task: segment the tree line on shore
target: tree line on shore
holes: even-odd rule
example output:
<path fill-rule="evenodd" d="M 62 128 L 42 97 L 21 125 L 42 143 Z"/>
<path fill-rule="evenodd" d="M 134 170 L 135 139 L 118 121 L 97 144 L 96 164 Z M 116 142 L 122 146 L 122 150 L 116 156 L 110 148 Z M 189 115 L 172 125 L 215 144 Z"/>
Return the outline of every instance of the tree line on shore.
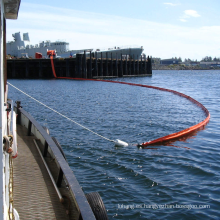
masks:
<path fill-rule="evenodd" d="M 172 59 L 178 60 L 178 62 L 179 64 L 183 62 L 187 63 L 194 62 L 220 62 L 220 58 L 215 58 L 217 57 L 212 58 L 211 56 L 206 56 L 199 61 L 196 58 L 196 60 L 188 58 L 185 58 L 183 61 L 181 57 L 177 58 L 178 57 L 172 57 Z M 152 64 L 158 65 L 160 64 L 161 58 L 158 58 L 150 56 L 150 57 L 152 60 Z"/>
<path fill-rule="evenodd" d="M 206 56 L 199 61 L 196 60 L 198 59 L 194 60 L 189 58 L 185 58 L 184 62 L 220 62 L 220 58 L 215 58 L 217 57 L 212 58 L 211 56 Z M 181 57 L 177 58 L 178 57 L 172 57 L 172 59 L 175 59 L 179 61 L 179 62 L 183 62 Z"/>

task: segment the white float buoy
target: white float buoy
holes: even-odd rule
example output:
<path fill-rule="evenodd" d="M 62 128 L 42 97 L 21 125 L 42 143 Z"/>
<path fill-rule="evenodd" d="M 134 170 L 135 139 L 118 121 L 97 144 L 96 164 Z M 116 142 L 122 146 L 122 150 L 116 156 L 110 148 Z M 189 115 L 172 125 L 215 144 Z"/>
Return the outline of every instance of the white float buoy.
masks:
<path fill-rule="evenodd" d="M 116 146 L 123 147 L 127 147 L 128 145 L 129 144 L 125 142 L 118 139 L 117 139 L 114 141 L 115 145 Z"/>

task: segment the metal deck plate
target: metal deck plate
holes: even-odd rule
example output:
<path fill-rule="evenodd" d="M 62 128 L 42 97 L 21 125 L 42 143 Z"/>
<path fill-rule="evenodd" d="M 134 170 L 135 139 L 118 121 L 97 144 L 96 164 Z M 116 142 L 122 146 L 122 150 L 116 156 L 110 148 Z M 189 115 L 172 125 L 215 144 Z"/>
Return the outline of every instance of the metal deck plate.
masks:
<path fill-rule="evenodd" d="M 79 214 L 76 209 L 73 205 L 73 199 L 71 199 L 71 206 L 70 217 L 66 213 L 66 209 L 65 205 L 61 204 L 47 172 L 38 153 L 33 141 L 34 136 L 27 136 L 27 129 L 17 124 L 17 129 L 18 137 L 17 135 L 18 147 L 18 158 L 13 159 L 14 165 L 14 206 L 18 212 L 21 220 L 26 219 L 60 219 L 64 220 L 67 219 L 78 219 Z M 68 190 L 63 183 L 60 190 L 63 195 L 68 195 Z"/>

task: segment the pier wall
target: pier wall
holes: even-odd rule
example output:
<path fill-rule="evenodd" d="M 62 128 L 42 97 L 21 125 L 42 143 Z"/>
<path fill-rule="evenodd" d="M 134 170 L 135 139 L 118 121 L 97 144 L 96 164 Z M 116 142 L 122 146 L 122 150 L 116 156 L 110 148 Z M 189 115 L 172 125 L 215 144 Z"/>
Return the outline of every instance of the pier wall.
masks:
<path fill-rule="evenodd" d="M 152 66 L 150 58 L 134 59 L 123 58 L 122 55 L 119 59 L 107 58 L 96 58 L 88 57 L 84 54 L 77 54 L 76 58 L 54 59 L 54 66 L 57 77 L 87 78 L 107 78 L 116 77 L 137 76 L 141 76 L 152 75 Z M 16 78 L 30 79 L 49 78 L 54 78 L 50 59 L 7 59 L 7 76 L 9 79 Z"/>

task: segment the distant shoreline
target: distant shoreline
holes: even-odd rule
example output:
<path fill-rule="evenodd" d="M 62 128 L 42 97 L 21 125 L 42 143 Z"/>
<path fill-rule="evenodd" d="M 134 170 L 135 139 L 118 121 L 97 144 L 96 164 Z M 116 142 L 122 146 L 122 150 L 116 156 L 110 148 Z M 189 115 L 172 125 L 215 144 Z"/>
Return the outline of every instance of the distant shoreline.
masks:
<path fill-rule="evenodd" d="M 152 70 L 220 70 L 220 67 L 206 67 L 190 66 L 182 66 L 178 65 L 172 66 L 156 65 L 157 66 L 152 65 Z"/>

